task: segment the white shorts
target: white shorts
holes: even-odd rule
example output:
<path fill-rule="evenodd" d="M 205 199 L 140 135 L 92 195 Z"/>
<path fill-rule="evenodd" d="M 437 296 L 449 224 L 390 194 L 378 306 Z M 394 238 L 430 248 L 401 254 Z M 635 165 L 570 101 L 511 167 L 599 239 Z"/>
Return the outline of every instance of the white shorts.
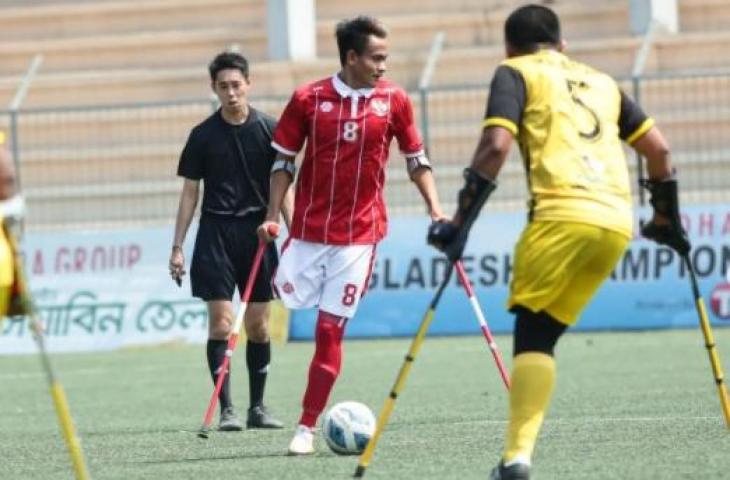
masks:
<path fill-rule="evenodd" d="M 356 245 L 342 246 L 313 243 L 291 238 L 283 245 L 277 271 L 272 281 L 275 292 L 288 308 L 295 309 L 317 307 L 321 310 L 335 315 L 353 318 L 359 302 L 366 290 L 372 269 L 376 245 Z"/>

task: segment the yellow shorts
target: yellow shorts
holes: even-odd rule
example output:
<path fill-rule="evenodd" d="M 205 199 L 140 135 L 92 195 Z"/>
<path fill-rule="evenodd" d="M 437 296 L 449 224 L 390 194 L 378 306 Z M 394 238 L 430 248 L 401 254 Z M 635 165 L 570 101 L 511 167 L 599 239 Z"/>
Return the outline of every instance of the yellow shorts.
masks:
<path fill-rule="evenodd" d="M 620 233 L 587 224 L 552 221 L 537 221 L 528 224 L 515 248 L 514 268 L 508 308 L 520 305 L 534 312 L 545 311 L 557 320 L 567 325 L 574 325 L 580 313 L 610 273 L 628 246 L 629 239 Z"/>
<path fill-rule="evenodd" d="M 11 296 L 12 294 L 12 285 L 7 286 L 0 286 L 0 324 L 3 320 L 7 315 L 8 309 L 10 305 Z"/>

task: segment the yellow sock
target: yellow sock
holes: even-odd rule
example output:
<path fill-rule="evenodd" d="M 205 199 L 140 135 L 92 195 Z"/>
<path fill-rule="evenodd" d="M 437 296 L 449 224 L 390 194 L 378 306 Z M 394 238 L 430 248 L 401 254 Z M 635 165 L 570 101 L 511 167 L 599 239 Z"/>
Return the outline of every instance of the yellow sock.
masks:
<path fill-rule="evenodd" d="M 506 464 L 518 458 L 529 463 L 540 428 L 551 397 L 555 381 L 555 362 L 552 356 L 538 352 L 526 352 L 516 356 L 513 363 L 510 394 L 510 412 L 506 443 L 503 459 Z"/>

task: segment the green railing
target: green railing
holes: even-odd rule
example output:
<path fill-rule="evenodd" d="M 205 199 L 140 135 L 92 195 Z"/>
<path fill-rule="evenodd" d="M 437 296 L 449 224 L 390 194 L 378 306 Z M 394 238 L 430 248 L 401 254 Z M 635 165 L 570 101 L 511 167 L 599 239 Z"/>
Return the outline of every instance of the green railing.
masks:
<path fill-rule="evenodd" d="M 210 98 L 184 101 L 62 108 L 35 108 L 0 112 L 0 127 L 8 133 L 19 162 L 20 177 L 28 205 L 28 228 L 44 228 L 173 222 L 181 183 L 176 176 L 177 160 L 190 129 L 212 112 Z M 618 83 L 630 94 L 636 87 L 643 108 L 653 116 L 670 141 L 681 184 L 683 204 L 730 202 L 730 71 L 680 73 L 648 75 L 637 80 L 621 79 Z M 488 90 L 487 84 L 432 87 L 411 92 L 418 119 L 425 105 L 427 110 L 422 127 L 428 131 L 429 147 L 440 195 L 450 210 L 461 182 L 460 172 L 469 162 L 479 136 Z M 393 145 L 385 194 L 392 215 L 423 212 L 422 200 L 407 177 L 403 160 Z M 500 176 L 500 186 L 490 203 L 490 209 L 516 211 L 524 208 L 526 197 L 524 175 L 518 153 L 516 147 Z M 256 107 L 276 116 L 284 107 L 288 97 L 261 97 L 251 99 Z M 626 152 L 633 178 L 637 179 L 637 163 L 632 153 Z"/>

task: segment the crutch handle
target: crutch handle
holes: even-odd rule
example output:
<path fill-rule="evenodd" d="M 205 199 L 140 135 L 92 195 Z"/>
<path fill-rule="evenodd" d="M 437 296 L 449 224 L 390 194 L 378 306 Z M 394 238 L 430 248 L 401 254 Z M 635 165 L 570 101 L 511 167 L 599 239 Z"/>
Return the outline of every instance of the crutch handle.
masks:
<path fill-rule="evenodd" d="M 273 238 L 277 238 L 279 235 L 280 231 L 280 227 L 278 224 L 270 223 L 267 228 L 267 233 Z"/>

